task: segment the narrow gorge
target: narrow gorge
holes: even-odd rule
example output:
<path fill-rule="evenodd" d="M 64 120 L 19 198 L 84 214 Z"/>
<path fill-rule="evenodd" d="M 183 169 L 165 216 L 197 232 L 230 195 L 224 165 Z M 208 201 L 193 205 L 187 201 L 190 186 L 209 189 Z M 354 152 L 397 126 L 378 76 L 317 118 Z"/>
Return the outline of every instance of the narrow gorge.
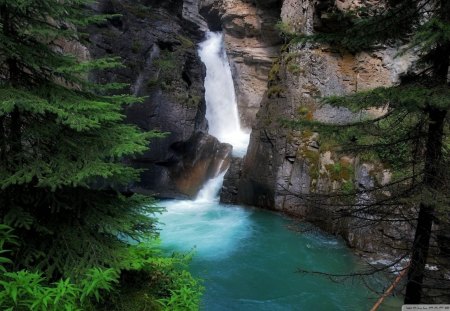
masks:
<path fill-rule="evenodd" d="M 0 251 L 0 310 L 176 311 L 395 310 L 425 310 L 424 304 L 433 304 L 433 310 L 450 310 L 450 0 L 1 0 L 0 5 Z"/>
<path fill-rule="evenodd" d="M 292 128 L 285 123 L 294 120 L 315 120 L 330 124 L 341 124 L 383 116 L 383 109 L 374 108 L 355 113 L 348 109 L 321 104 L 321 98 L 398 85 L 402 76 L 414 69 L 417 56 L 410 52 L 399 55 L 399 45 L 387 45 L 368 51 L 349 52 L 337 46 L 317 43 L 288 43 L 294 33 L 309 35 L 318 32 L 338 31 L 341 26 L 329 13 L 332 9 L 344 12 L 363 7 L 364 3 L 358 1 L 286 0 L 282 1 L 206 0 L 187 0 L 182 1 L 151 2 L 151 8 L 146 9 L 126 1 L 106 1 L 98 9 L 104 13 L 125 12 L 123 16 L 109 26 L 107 31 L 102 30 L 93 51 L 102 55 L 109 49 L 125 57 L 133 69 L 125 74 L 135 94 L 149 96 L 143 105 L 135 105 L 127 109 L 127 120 L 146 130 L 153 128 L 169 132 L 168 137 L 152 141 L 151 151 L 145 156 L 130 160 L 133 166 L 146 169 L 140 183 L 133 185 L 131 190 L 154 195 L 163 199 L 193 199 L 202 201 L 198 216 L 189 202 L 179 203 L 182 210 L 199 218 L 200 223 L 214 222 L 208 216 L 218 204 L 214 193 L 217 186 L 221 203 L 250 206 L 279 211 L 314 224 L 326 232 L 343 238 L 346 244 L 371 262 L 395 263 L 402 252 L 395 250 L 411 246 L 414 228 L 410 223 L 399 222 L 394 226 L 382 222 L 373 226 L 363 218 L 343 217 L 338 221 L 333 220 L 334 206 L 312 206 L 303 198 L 311 193 L 330 193 L 341 188 L 353 191 L 382 187 L 390 183 L 393 171 L 379 163 L 333 151 L 330 144 L 308 129 Z M 219 35 L 209 30 L 223 33 L 223 47 L 214 52 L 208 40 L 201 42 L 204 37 L 219 40 Z M 227 69 L 220 73 L 208 59 L 219 52 Z M 171 222 L 179 223 L 181 219 L 168 217 L 165 232 L 172 230 Z M 215 101 L 219 105 L 234 102 L 238 105 L 219 109 L 209 104 Z M 169 215 L 178 214 L 176 204 L 171 201 L 168 205 Z M 206 187 L 212 193 L 205 202 L 199 199 Z M 384 243 L 386 236 L 394 237 L 396 247 Z M 123 48 L 112 47 L 112 42 L 123 42 Z M 242 124 L 242 130 L 230 128 L 233 124 Z M 223 178 L 223 186 L 219 187 L 217 178 Z M 195 233 L 179 233 L 189 237 Z"/>
<path fill-rule="evenodd" d="M 308 275 L 302 276 L 295 272 L 300 269 L 321 271 L 325 273 L 350 274 L 365 264 L 349 251 L 343 242 L 314 228 L 307 228 L 305 224 L 300 225 L 278 214 L 242 207 L 238 205 L 227 205 L 219 203 L 219 193 L 225 174 L 219 170 L 216 177 L 207 182 L 194 200 L 184 200 L 166 201 L 159 203 L 167 209 L 159 218 L 163 225 L 161 233 L 164 247 L 169 253 L 175 251 L 182 252 L 195 251 L 191 270 L 194 274 L 204 280 L 205 291 L 201 308 L 205 310 L 288 310 L 300 306 L 306 310 L 318 308 L 334 310 L 338 309 L 365 310 L 371 307 L 376 296 L 360 281 L 350 280 L 343 286 L 321 276 Z M 207 33 L 206 40 L 200 44 L 199 53 L 206 66 L 206 114 L 208 122 L 215 124 L 209 131 L 233 146 L 235 159 L 244 156 L 248 141 L 248 135 L 240 131 L 233 86 L 221 34 L 217 33 Z M 385 304 L 385 308 L 394 309 L 399 306 L 399 301 L 391 297 Z M 371 286 L 378 288 L 384 281 L 382 275 L 370 280 Z M 295 230 L 307 232 L 301 235 L 296 234 Z"/>

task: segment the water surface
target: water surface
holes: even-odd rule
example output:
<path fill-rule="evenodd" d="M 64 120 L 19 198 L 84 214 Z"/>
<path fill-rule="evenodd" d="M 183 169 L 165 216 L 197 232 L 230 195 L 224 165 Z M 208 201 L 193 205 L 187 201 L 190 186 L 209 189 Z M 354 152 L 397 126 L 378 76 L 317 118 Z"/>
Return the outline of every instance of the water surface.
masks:
<path fill-rule="evenodd" d="M 373 305 L 377 297 L 359 281 L 350 279 L 344 283 L 336 283 L 325 277 L 309 274 L 297 273 L 298 269 L 319 271 L 330 273 L 352 273 L 361 263 L 358 258 L 352 254 L 342 241 L 316 230 L 300 233 L 287 227 L 298 226 L 291 220 L 273 212 L 220 204 L 214 202 L 182 201 L 167 201 L 162 203 L 168 210 L 159 218 L 165 224 L 161 233 L 164 248 L 169 252 L 176 251 L 188 251 L 195 247 L 196 254 L 191 265 L 191 270 L 194 275 L 203 279 L 206 289 L 202 305 L 202 310 L 256 310 L 369 310 Z M 399 303 L 391 300 L 382 310 L 399 310 Z"/>

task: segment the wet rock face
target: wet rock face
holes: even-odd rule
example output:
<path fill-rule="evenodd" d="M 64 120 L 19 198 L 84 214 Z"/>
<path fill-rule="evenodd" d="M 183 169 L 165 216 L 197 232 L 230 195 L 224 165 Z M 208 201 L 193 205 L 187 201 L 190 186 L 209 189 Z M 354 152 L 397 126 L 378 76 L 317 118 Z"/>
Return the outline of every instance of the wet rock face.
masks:
<path fill-rule="evenodd" d="M 238 204 L 238 197 L 237 199 L 238 192 L 238 186 L 241 175 L 242 158 L 232 157 L 229 170 L 227 172 L 224 177 L 224 182 L 220 194 L 220 202 L 227 204 Z"/>
<path fill-rule="evenodd" d="M 278 1 L 212 0 L 202 0 L 200 12 L 208 22 L 212 31 L 223 30 L 225 37 L 226 47 L 235 84 L 236 95 L 241 122 L 244 127 L 251 128 L 255 123 L 255 118 L 265 91 L 267 90 L 267 77 L 271 66 L 278 53 L 281 40 L 275 28 L 275 24 L 279 19 L 279 5 Z"/>
<path fill-rule="evenodd" d="M 111 19 L 107 24 L 93 26 L 90 30 L 90 52 L 93 57 L 119 56 L 123 59 L 125 67 L 95 74 L 92 77 L 99 82 L 122 82 L 130 84 L 129 92 L 137 96 L 145 97 L 143 103 L 137 103 L 126 107 L 126 122 L 133 123 L 145 131 L 156 130 L 168 133 L 165 138 L 151 140 L 150 150 L 144 154 L 129 160 L 133 166 L 144 169 L 140 183 L 134 185 L 134 190 L 154 194 L 165 197 L 181 197 L 196 194 L 199 181 L 211 175 L 207 163 L 215 161 L 218 152 L 226 148 L 214 141 L 212 137 L 206 139 L 203 133 L 207 131 L 208 126 L 205 118 L 204 85 L 205 69 L 197 54 L 196 45 L 203 37 L 201 17 L 192 12 L 192 1 L 171 0 L 157 1 L 101 0 L 93 7 L 97 12 L 111 14 L 118 13 L 122 16 Z M 192 185 L 187 185 L 180 176 L 186 176 L 190 174 L 196 176 Z M 187 148 L 185 154 L 175 147 L 187 143 L 192 144 L 191 149 Z"/>
<path fill-rule="evenodd" d="M 190 197 L 194 197 L 206 181 L 217 176 L 227 170 L 230 165 L 232 146 L 229 144 L 219 142 L 215 137 L 201 132 L 197 132 L 188 141 L 175 143 L 170 148 L 171 153 L 166 163 L 169 169 L 172 178 L 178 190 Z"/>

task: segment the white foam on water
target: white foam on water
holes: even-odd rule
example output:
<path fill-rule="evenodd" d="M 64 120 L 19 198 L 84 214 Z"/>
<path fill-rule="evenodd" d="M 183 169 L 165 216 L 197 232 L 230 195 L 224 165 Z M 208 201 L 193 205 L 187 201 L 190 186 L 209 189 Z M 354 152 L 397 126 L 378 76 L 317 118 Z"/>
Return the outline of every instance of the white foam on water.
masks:
<path fill-rule="evenodd" d="M 212 260 L 218 258 L 223 258 L 239 249 L 242 240 L 248 238 L 252 233 L 252 224 L 250 217 L 251 211 L 236 207 L 219 205 L 217 196 L 212 202 L 207 196 L 201 198 L 199 193 L 199 199 L 192 201 L 185 200 L 181 201 L 170 201 L 162 202 L 161 205 L 165 207 L 166 211 L 159 217 L 159 221 L 164 224 L 161 233 L 161 238 L 166 248 L 181 251 L 188 251 L 194 248 L 198 257 L 204 260 Z M 210 183 L 218 181 L 213 179 Z"/>

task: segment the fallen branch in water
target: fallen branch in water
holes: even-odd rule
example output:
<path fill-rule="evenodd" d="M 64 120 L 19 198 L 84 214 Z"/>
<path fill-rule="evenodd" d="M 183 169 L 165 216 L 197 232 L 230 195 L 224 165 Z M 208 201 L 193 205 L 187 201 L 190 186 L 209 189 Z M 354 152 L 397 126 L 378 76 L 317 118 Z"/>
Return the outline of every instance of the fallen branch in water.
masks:
<path fill-rule="evenodd" d="M 408 263 L 408 264 L 399 274 L 391 285 L 385 292 L 377 301 L 370 311 L 376 311 L 383 302 L 385 298 L 389 296 L 401 280 L 406 274 L 409 268 L 411 262 Z"/>

